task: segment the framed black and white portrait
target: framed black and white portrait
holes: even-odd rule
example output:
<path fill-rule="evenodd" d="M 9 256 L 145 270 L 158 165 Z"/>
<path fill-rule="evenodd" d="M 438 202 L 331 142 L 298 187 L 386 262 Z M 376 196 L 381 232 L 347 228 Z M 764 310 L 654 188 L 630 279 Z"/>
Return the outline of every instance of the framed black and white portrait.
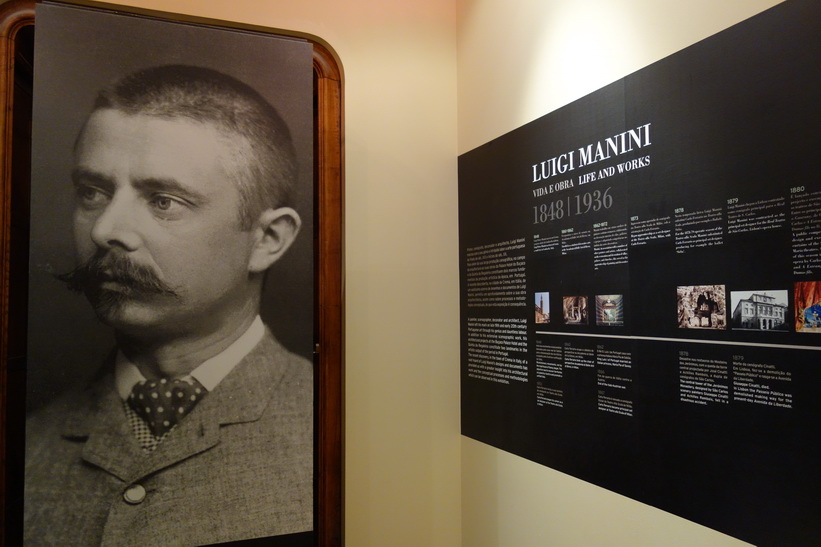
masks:
<path fill-rule="evenodd" d="M 26 348 L 3 357 L 7 405 L 5 447 L 9 462 L 25 469 L 22 501 L 15 493 L 14 478 L 6 484 L 6 515 L 26 543 L 120 544 L 135 543 L 207 544 L 261 538 L 290 545 L 336 544 L 341 530 L 341 200 L 341 98 L 339 70 L 327 49 L 311 39 L 58 3 L 37 3 L 33 59 L 30 202 L 28 232 L 27 316 L 13 305 L 3 323 L 4 336 L 25 332 Z M 33 20 L 25 2 L 7 14 L 5 32 L 20 44 Z M 25 442 L 22 448 L 13 418 L 24 414 L 12 395 L 21 369 L 25 374 Z M 14 260 L 7 299 L 20 288 L 20 257 Z M 21 235 L 15 231 L 4 243 L 20 247 Z M 20 66 L 21 44 L 12 53 Z M 20 81 L 19 69 L 5 77 Z"/>

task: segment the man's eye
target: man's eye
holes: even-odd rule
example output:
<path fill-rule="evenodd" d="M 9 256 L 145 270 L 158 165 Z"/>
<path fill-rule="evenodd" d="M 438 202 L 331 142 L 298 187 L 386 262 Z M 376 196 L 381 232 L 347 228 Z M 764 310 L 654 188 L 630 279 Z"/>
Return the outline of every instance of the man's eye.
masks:
<path fill-rule="evenodd" d="M 96 187 L 90 186 L 78 186 L 75 193 L 84 206 L 95 206 L 104 204 L 108 201 L 109 197 L 105 192 Z"/>
<path fill-rule="evenodd" d="M 166 197 L 157 197 L 154 201 L 155 207 L 161 210 L 166 210 L 170 209 L 173 204 L 173 202 L 170 198 Z"/>
<path fill-rule="evenodd" d="M 165 195 L 156 195 L 151 198 L 150 203 L 154 208 L 156 210 L 162 213 L 171 213 L 176 212 L 185 205 L 181 200 Z"/>

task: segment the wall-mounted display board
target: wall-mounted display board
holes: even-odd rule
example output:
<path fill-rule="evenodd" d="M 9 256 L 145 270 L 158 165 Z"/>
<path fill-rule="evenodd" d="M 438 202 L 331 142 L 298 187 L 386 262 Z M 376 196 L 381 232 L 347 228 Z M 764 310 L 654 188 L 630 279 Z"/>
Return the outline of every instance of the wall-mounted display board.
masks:
<path fill-rule="evenodd" d="M 790 0 L 459 157 L 462 433 L 470 437 L 742 539 L 764 545 L 806 544 L 821 539 L 821 224 L 821 70 L 821 13 L 815 0 Z"/>

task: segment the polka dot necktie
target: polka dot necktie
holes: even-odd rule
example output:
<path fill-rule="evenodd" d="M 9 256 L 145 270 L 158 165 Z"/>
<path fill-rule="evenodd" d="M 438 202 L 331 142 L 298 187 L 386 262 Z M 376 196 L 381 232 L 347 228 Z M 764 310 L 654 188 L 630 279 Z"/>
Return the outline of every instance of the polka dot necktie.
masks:
<path fill-rule="evenodd" d="M 161 437 L 169 431 L 190 412 L 193 408 L 205 395 L 208 391 L 192 376 L 179 379 L 164 378 L 157 380 L 144 380 L 135 384 L 127 401 L 133 410 L 145 421 L 155 437 Z"/>

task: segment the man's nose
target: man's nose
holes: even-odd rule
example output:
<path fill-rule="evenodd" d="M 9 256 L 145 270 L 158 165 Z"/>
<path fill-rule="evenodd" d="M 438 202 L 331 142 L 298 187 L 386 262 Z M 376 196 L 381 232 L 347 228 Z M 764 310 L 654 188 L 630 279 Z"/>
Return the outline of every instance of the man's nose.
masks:
<path fill-rule="evenodd" d="M 94 222 L 91 232 L 91 238 L 98 247 L 105 249 L 118 248 L 125 251 L 134 251 L 139 247 L 140 239 L 138 228 L 139 224 L 136 207 L 132 200 L 127 197 L 115 194 L 114 198 L 101 212 Z"/>

